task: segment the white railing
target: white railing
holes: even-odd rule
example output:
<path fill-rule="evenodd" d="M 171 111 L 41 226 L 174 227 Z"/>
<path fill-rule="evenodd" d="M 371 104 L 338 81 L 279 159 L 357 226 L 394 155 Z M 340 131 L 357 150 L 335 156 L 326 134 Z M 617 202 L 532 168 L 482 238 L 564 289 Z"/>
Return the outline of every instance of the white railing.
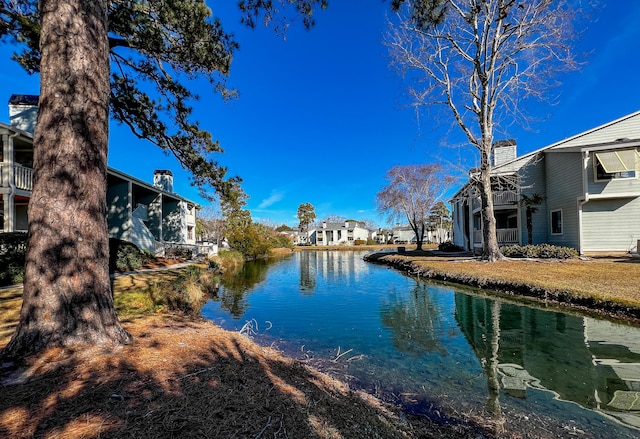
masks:
<path fill-rule="evenodd" d="M 518 228 L 509 228 L 507 229 L 496 229 L 497 240 L 499 245 L 512 244 L 518 244 Z M 473 230 L 473 238 L 474 244 L 480 245 L 483 241 L 482 230 Z"/>
<path fill-rule="evenodd" d="M 510 229 L 497 229 L 496 234 L 497 232 L 497 239 L 499 244 L 518 244 L 518 228 L 512 228 Z"/>
<path fill-rule="evenodd" d="M 17 164 L 13 164 L 13 183 L 16 189 L 31 191 L 33 187 L 33 169 Z M 8 177 L 10 164 L 6 163 L 0 163 L 0 187 L 8 186 L 9 181 L 5 181 Z"/>
<path fill-rule="evenodd" d="M 493 201 L 494 205 L 513 205 L 518 203 L 518 197 L 517 193 L 509 191 L 502 191 L 498 192 L 493 192 Z"/>
<path fill-rule="evenodd" d="M 500 191 L 498 192 L 493 192 L 492 197 L 494 206 L 514 205 L 518 204 L 518 194 L 514 192 L 508 191 Z M 477 209 L 481 207 L 481 201 L 479 197 L 473 198 L 473 210 Z"/>
<path fill-rule="evenodd" d="M 14 177 L 15 187 L 18 189 L 30 191 L 33 189 L 33 169 L 25 167 L 21 165 L 15 164 L 14 167 Z"/>

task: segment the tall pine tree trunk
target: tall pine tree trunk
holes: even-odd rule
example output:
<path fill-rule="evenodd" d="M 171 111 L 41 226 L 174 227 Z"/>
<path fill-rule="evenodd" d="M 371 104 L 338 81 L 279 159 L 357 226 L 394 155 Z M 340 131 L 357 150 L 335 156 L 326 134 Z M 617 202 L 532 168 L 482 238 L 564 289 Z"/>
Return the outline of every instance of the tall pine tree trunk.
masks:
<path fill-rule="evenodd" d="M 40 105 L 34 143 L 34 187 L 28 210 L 29 232 L 23 302 L 18 329 L 3 353 L 9 357 L 19 357 L 51 346 L 77 344 L 126 343 L 130 337 L 122 328 L 115 313 L 108 269 L 109 246 L 106 219 L 106 200 L 108 135 L 109 67 L 107 31 L 107 0 L 39 0 L 42 23 L 40 46 L 42 55 Z"/>

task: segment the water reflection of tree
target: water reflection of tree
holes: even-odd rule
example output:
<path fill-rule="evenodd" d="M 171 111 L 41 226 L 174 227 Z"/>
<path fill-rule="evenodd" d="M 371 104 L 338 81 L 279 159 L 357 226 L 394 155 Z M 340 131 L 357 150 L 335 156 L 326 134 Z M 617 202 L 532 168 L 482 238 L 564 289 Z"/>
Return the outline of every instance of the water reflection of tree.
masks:
<path fill-rule="evenodd" d="M 500 317 L 501 307 L 500 302 L 494 301 L 491 305 L 490 325 L 487 326 L 490 329 L 489 340 L 487 347 L 486 357 L 484 359 L 484 369 L 487 376 L 488 389 L 489 397 L 488 395 L 487 409 L 490 415 L 496 420 L 502 419 L 502 412 L 499 399 L 500 385 L 498 372 L 499 360 L 498 356 L 499 352 L 500 336 Z"/>
<path fill-rule="evenodd" d="M 500 302 L 482 298 L 475 298 L 462 294 L 456 294 L 455 298 L 456 306 L 456 319 L 463 333 L 467 339 L 481 364 L 487 379 L 488 396 L 487 403 L 487 413 L 497 422 L 496 427 L 500 430 L 503 421 L 502 412 L 499 398 L 501 385 L 499 372 L 500 358 L 501 320 L 502 306 Z"/>
<path fill-rule="evenodd" d="M 390 296 L 390 303 L 382 307 L 381 316 L 382 323 L 393 332 L 393 344 L 399 350 L 417 356 L 427 353 L 437 352 L 443 355 L 447 353 L 439 337 L 441 333 L 446 333 L 446 326 L 437 304 L 433 300 L 433 295 L 426 284 L 418 284 L 411 290 L 406 300 L 394 293 Z"/>
<path fill-rule="evenodd" d="M 262 282 L 266 279 L 269 265 L 276 261 L 266 260 L 257 260 L 244 263 L 238 271 L 225 274 L 222 279 L 223 288 L 220 289 L 215 300 L 221 302 L 221 308 L 225 309 L 230 312 L 233 316 L 238 317 L 242 316 L 247 310 L 248 304 L 245 294 L 251 290 L 258 284 Z"/>
<path fill-rule="evenodd" d="M 317 262 L 317 253 L 313 251 L 299 251 L 300 263 L 300 280 L 299 282 L 301 294 L 306 295 L 311 295 L 315 291 L 316 285 L 316 280 L 317 272 L 316 268 Z"/>

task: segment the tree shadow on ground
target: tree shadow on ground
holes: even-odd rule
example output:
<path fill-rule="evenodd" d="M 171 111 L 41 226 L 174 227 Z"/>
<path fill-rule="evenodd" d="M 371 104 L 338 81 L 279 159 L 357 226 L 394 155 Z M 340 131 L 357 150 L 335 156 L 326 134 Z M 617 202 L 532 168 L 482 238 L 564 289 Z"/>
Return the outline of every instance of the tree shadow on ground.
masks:
<path fill-rule="evenodd" d="M 151 317 L 124 324 L 135 338 L 134 344 L 113 349 L 104 347 L 51 349 L 29 360 L 27 367 L 20 370 L 3 369 L 0 405 L 0 437 L 24 438 L 39 437 L 125 437 L 148 438 L 171 437 L 248 438 L 352 438 L 479 437 L 493 437 L 492 431 L 478 425 L 466 423 L 443 425 L 411 423 L 397 411 L 364 394 L 350 391 L 348 387 L 296 361 L 282 357 L 279 353 L 259 346 L 237 334 L 225 331 L 209 322 L 165 317 Z"/>

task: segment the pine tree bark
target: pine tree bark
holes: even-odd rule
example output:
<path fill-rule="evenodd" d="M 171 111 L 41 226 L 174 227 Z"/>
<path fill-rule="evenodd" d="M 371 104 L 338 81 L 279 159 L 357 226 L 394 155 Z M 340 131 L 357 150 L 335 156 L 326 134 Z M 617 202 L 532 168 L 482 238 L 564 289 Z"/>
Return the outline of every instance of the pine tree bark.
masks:
<path fill-rule="evenodd" d="M 107 155 L 108 145 L 109 61 L 106 0 L 41 0 L 39 5 L 42 22 L 41 41 L 41 84 L 38 120 L 34 140 L 34 186 L 28 209 L 29 231 L 23 302 L 18 328 L 3 353 L 4 357 L 18 358 L 51 346 L 79 344 L 127 343 L 130 337 L 121 326 L 115 312 L 108 268 L 109 249 L 106 216 Z"/>

